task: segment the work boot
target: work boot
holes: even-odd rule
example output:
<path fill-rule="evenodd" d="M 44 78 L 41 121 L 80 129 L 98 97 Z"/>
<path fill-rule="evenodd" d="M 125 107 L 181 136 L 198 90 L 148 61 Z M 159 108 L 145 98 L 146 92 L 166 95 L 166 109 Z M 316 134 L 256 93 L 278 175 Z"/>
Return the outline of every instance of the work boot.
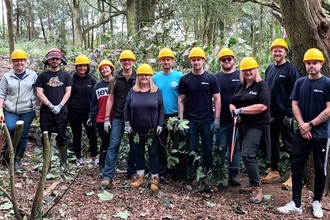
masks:
<path fill-rule="evenodd" d="M 107 179 L 103 179 L 100 184 L 102 185 L 100 186 L 107 187 L 111 184 L 111 181 Z"/>
<path fill-rule="evenodd" d="M 267 176 L 261 179 L 261 182 L 265 184 L 266 182 L 266 184 L 271 183 L 279 179 L 280 177 L 280 175 L 278 171 L 276 171 L 270 170 Z"/>
<path fill-rule="evenodd" d="M 228 183 L 233 186 L 238 186 L 240 185 L 240 181 L 238 177 L 238 167 L 230 167 L 228 168 L 229 174 L 229 178 Z"/>
<path fill-rule="evenodd" d="M 157 191 L 158 189 L 159 181 L 159 177 L 158 176 L 154 176 L 153 178 L 152 176 L 150 189 L 153 191 Z"/>
<path fill-rule="evenodd" d="M 249 185 L 247 185 L 239 189 L 239 193 L 242 194 L 251 194 L 252 192 L 252 187 Z"/>
<path fill-rule="evenodd" d="M 60 159 L 60 170 L 64 173 L 68 172 L 67 163 L 67 146 L 65 145 L 63 146 L 58 146 Z"/>
<path fill-rule="evenodd" d="M 288 188 L 292 189 L 292 173 L 291 173 L 289 178 L 283 183 L 282 184 L 282 188 L 287 190 Z"/>
<path fill-rule="evenodd" d="M 15 171 L 19 170 L 23 169 L 22 168 L 20 164 L 22 158 L 23 158 L 25 150 L 26 149 L 21 147 L 16 150 L 16 154 L 14 160 L 14 169 Z"/>
<path fill-rule="evenodd" d="M 210 175 L 206 175 L 206 176 L 203 180 L 203 184 L 205 188 L 205 191 L 213 191 L 217 192 L 218 190 L 218 189 L 213 183 L 212 179 Z"/>
<path fill-rule="evenodd" d="M 253 186 L 252 189 L 252 193 L 250 199 L 250 203 L 259 204 L 262 200 L 263 196 L 262 192 L 262 188 L 259 186 Z"/>
<path fill-rule="evenodd" d="M 144 182 L 144 176 L 136 175 L 135 181 L 134 179 L 133 181 L 130 185 L 131 187 L 135 187 L 136 188 L 143 184 Z M 158 184 L 158 179 L 157 182 Z"/>

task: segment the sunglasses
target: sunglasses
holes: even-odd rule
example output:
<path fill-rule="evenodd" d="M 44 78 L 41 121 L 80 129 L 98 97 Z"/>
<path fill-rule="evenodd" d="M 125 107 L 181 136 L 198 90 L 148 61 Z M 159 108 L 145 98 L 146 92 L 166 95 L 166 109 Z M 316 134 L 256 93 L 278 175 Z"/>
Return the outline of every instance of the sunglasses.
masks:
<path fill-rule="evenodd" d="M 228 58 L 222 58 L 221 61 L 224 62 L 228 61 L 228 62 L 232 61 L 232 58 L 230 57 L 226 57 Z"/>

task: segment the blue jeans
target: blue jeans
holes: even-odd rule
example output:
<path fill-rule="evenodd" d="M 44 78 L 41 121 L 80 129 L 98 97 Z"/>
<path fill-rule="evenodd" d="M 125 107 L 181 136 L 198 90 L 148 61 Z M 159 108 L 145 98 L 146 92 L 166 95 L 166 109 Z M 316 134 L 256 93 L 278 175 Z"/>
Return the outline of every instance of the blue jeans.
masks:
<path fill-rule="evenodd" d="M 118 158 L 118 154 L 120 145 L 124 130 L 124 119 L 122 118 L 114 118 L 112 122 L 109 147 L 108 147 L 106 156 L 104 169 L 103 174 L 103 179 L 113 180 L 114 176 L 114 171 L 117 165 Z M 130 147 L 128 159 L 128 163 L 127 174 L 129 176 L 135 174 L 136 171 L 135 166 L 135 154 L 134 149 Z"/>
<path fill-rule="evenodd" d="M 213 155 L 212 157 L 213 138 L 212 140 L 213 135 L 210 129 L 211 125 L 211 123 L 201 123 L 189 121 L 189 128 L 187 136 L 187 143 L 189 151 L 190 152 L 194 152 L 198 153 L 200 144 L 199 143 L 199 137 L 201 137 L 202 146 L 203 162 L 202 167 L 203 165 L 204 171 L 206 171 L 207 172 L 212 169 L 212 165 Z M 194 161 L 194 156 L 190 156 L 190 164 L 194 172 L 198 167 L 199 166 L 198 161 Z"/>
<path fill-rule="evenodd" d="M 238 140 L 235 143 L 232 162 L 230 162 L 230 153 L 232 142 L 233 126 L 231 121 L 221 121 L 220 133 L 215 134 L 216 142 L 216 144 L 220 151 L 221 165 L 224 165 L 227 158 L 229 165 L 229 167 L 238 167 L 240 158 L 240 152 Z"/>
<path fill-rule="evenodd" d="M 145 168 L 145 147 L 147 142 L 149 138 L 153 138 L 152 144 L 147 146 L 148 148 L 149 163 L 151 174 L 158 174 L 159 172 L 159 166 L 158 147 L 159 141 L 157 136 L 153 135 L 151 136 L 142 136 L 138 137 L 140 138 L 138 143 L 134 143 L 134 137 L 130 137 L 131 143 L 132 143 L 132 147 L 135 151 L 135 155 L 136 169 L 139 170 L 144 170 Z"/>
<path fill-rule="evenodd" d="M 20 120 L 24 121 L 24 125 L 21 137 L 19 142 L 17 146 L 17 149 L 21 148 L 26 149 L 28 140 L 28 135 L 30 127 L 31 124 L 35 116 L 35 111 L 32 111 L 27 113 L 19 114 L 11 113 L 5 110 L 4 109 L 4 114 L 6 125 L 9 131 L 11 136 L 13 136 L 15 128 L 16 128 L 16 122 Z"/>

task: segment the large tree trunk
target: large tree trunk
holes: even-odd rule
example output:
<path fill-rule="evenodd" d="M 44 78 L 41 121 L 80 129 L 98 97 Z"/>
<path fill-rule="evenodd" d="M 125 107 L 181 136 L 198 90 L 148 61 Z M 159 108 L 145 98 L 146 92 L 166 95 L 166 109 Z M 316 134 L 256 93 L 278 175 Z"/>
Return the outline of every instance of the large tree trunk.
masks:
<path fill-rule="evenodd" d="M 31 30 L 30 28 L 31 34 L 32 39 L 37 39 L 37 35 L 35 27 L 34 15 L 33 12 L 32 7 L 29 0 L 26 0 L 26 3 L 28 11 L 29 17 L 29 21 L 31 25 Z"/>
<path fill-rule="evenodd" d="M 155 7 L 158 0 L 148 0 L 143 1 L 136 1 L 135 4 L 135 9 L 136 25 L 137 31 L 138 31 L 144 27 L 146 26 L 150 26 L 154 23 L 155 19 Z"/>
<path fill-rule="evenodd" d="M 72 12 L 73 26 L 74 44 L 75 47 L 83 45 L 82 44 L 83 40 L 81 23 L 80 22 L 81 18 L 80 11 L 80 0 L 73 0 L 72 3 Z"/>
<path fill-rule="evenodd" d="M 136 1 L 132 0 L 127 0 L 126 4 L 127 8 L 127 12 L 126 16 L 127 22 L 127 36 L 129 37 L 135 35 L 136 33 L 135 24 L 136 26 L 135 19 L 135 7 Z"/>
<path fill-rule="evenodd" d="M 8 39 L 10 54 L 14 51 L 14 34 L 13 15 L 13 7 L 12 0 L 5 0 L 5 3 L 7 11 L 7 16 L 8 34 L 9 38 Z"/>

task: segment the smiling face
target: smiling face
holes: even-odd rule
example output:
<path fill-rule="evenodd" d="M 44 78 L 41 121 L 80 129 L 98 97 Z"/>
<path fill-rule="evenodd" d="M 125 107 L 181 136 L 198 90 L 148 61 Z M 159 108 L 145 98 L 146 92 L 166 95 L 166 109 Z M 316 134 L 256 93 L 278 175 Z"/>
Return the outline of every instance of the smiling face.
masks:
<path fill-rule="evenodd" d="M 149 74 L 140 74 L 136 75 L 138 76 L 139 83 L 142 85 L 150 85 L 150 78 L 153 77 Z"/>
<path fill-rule="evenodd" d="M 163 72 L 167 72 L 171 70 L 172 68 L 173 62 L 174 64 L 174 59 L 171 57 L 163 57 L 159 59 L 159 61 L 162 67 Z"/>
<path fill-rule="evenodd" d="M 121 59 L 120 62 L 124 71 L 125 70 L 127 71 L 132 69 L 134 64 L 134 60 L 132 59 Z"/>
<path fill-rule="evenodd" d="M 287 50 L 285 48 L 277 46 L 276 46 L 274 47 L 273 47 L 272 51 L 272 55 L 275 62 L 275 64 L 279 65 L 284 63 L 285 62 L 286 62 L 285 58 L 287 54 Z"/>
<path fill-rule="evenodd" d="M 220 64 L 222 68 L 223 72 L 229 72 L 233 71 L 234 67 L 234 57 L 230 56 L 224 56 L 219 59 Z"/>
<path fill-rule="evenodd" d="M 256 76 L 255 70 L 257 69 L 254 68 L 252 69 L 242 70 L 242 73 L 244 78 L 247 82 L 249 84 L 253 82 L 255 80 Z"/>
<path fill-rule="evenodd" d="M 110 66 L 108 65 L 103 65 L 100 69 L 101 74 L 105 77 L 106 76 L 108 76 L 112 74 L 112 70 Z"/>
<path fill-rule="evenodd" d="M 24 59 L 15 59 L 13 60 L 12 60 L 14 72 L 17 74 L 23 73 L 25 70 L 26 64 L 26 60 Z"/>
<path fill-rule="evenodd" d="M 191 59 L 190 57 L 190 62 L 193 68 L 193 71 L 196 72 L 203 71 L 205 61 L 206 60 L 201 57 L 192 57 Z"/>
<path fill-rule="evenodd" d="M 88 65 L 86 64 L 79 64 L 81 65 L 77 65 L 77 71 L 78 75 L 83 77 L 84 76 L 86 75 L 88 69 Z"/>

